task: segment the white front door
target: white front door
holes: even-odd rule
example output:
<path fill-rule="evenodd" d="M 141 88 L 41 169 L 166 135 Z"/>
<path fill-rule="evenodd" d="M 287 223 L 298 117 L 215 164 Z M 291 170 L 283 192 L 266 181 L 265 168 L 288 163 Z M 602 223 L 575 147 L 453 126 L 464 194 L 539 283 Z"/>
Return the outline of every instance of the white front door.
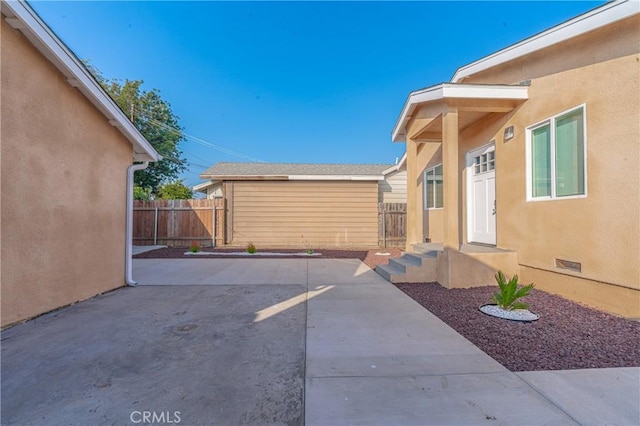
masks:
<path fill-rule="evenodd" d="M 468 241 L 493 245 L 496 245 L 496 209 L 495 186 L 495 144 L 492 143 L 481 148 L 468 152 L 466 158 L 468 182 L 468 194 L 467 198 L 468 210 Z"/>

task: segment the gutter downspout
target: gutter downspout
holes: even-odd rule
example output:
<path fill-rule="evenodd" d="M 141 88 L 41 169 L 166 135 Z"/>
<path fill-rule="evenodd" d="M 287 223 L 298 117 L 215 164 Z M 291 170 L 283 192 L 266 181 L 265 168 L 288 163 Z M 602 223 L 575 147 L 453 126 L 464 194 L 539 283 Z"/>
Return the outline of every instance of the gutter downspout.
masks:
<path fill-rule="evenodd" d="M 133 192 L 134 172 L 138 170 L 142 170 L 148 167 L 149 162 L 146 161 L 140 164 L 133 164 L 127 168 L 127 183 L 126 188 L 127 192 L 126 197 L 126 225 L 125 230 L 126 234 L 125 255 L 125 281 L 127 286 L 136 286 L 137 282 L 133 280 L 132 273 L 132 233 L 133 211 Z"/>

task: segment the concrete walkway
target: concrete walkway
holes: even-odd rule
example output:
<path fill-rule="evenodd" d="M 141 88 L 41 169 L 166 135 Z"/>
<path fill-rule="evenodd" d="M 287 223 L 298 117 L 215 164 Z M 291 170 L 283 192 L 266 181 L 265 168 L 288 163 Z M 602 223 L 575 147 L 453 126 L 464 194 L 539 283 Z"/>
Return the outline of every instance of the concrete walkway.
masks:
<path fill-rule="evenodd" d="M 306 393 L 305 416 L 307 425 L 402 425 L 553 424 L 610 424 L 631 425 L 640 424 L 640 368 L 543 372 L 511 373 L 432 314 L 357 261 L 327 261 L 310 264 L 309 290 L 318 285 L 331 283 L 332 289 L 308 300 Z"/>
<path fill-rule="evenodd" d="M 640 424 L 640 368 L 511 373 L 358 260 L 300 259 L 135 259 L 134 276 L 140 286 L 122 289 L 44 316 L 2 332 L 2 424 L 134 424 L 146 411 L 176 423 L 176 411 L 182 424 L 424 425 L 431 424 Z"/>

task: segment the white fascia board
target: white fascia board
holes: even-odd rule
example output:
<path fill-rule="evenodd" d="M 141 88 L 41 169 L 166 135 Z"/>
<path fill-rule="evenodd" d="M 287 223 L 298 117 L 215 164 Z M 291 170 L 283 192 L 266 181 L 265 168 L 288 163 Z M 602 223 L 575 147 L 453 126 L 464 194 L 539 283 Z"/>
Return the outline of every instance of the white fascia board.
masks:
<path fill-rule="evenodd" d="M 382 174 L 384 176 L 397 171 L 403 166 L 406 161 L 407 156 L 407 152 L 405 150 L 405 152 L 397 164 L 383 171 Z"/>
<path fill-rule="evenodd" d="M 208 188 L 214 185 L 214 182 L 212 181 L 207 181 L 209 182 L 204 182 L 196 185 L 192 187 L 192 190 L 198 192 L 204 191 Z"/>
<path fill-rule="evenodd" d="M 404 142 L 406 136 L 404 132 L 406 123 L 417 104 L 442 98 L 442 89 L 445 84 L 438 84 L 440 85 L 433 86 L 410 93 L 407 99 L 400 115 L 392 132 L 392 142 Z"/>
<path fill-rule="evenodd" d="M 215 175 L 201 174 L 199 177 L 202 179 L 209 179 L 213 183 L 227 181 L 247 181 L 252 180 L 275 181 L 280 181 L 289 180 L 288 176 L 284 175 L 251 175 L 245 174 L 241 175 L 237 174 L 233 175 Z"/>
<path fill-rule="evenodd" d="M 403 142 L 406 136 L 404 132 L 405 125 L 416 106 L 420 104 L 435 101 L 449 99 L 482 99 L 505 100 L 524 100 L 528 99 L 528 86 L 494 85 L 460 84 L 448 83 L 444 83 L 417 91 L 410 94 L 400 116 L 392 133 L 392 142 Z"/>
<path fill-rule="evenodd" d="M 342 180 L 349 181 L 380 181 L 385 179 L 382 175 L 290 175 L 288 180 L 308 180 L 333 181 L 337 180 L 342 181 Z"/>
<path fill-rule="evenodd" d="M 475 85 L 453 84 L 443 84 L 443 99 L 488 99 L 499 100 L 503 99 L 508 100 L 524 100 L 528 99 L 528 86 L 494 85 Z"/>
<path fill-rule="evenodd" d="M 640 13 L 640 3 L 636 0 L 620 0 L 607 3 L 600 7 L 540 33 L 458 69 L 450 81 L 456 83 L 467 77 L 490 68 L 543 49 L 602 27 L 634 15 Z"/>
<path fill-rule="evenodd" d="M 132 143 L 134 154 L 134 161 L 160 161 L 162 157 L 135 127 L 75 56 L 42 20 L 26 2 L 13 0 L 3 0 L 1 8 L 3 15 L 7 16 L 6 20 L 11 26 L 20 30 L 37 49 L 64 74 L 71 85 L 78 88 L 92 104 L 98 108 L 109 121 L 113 125 Z"/>

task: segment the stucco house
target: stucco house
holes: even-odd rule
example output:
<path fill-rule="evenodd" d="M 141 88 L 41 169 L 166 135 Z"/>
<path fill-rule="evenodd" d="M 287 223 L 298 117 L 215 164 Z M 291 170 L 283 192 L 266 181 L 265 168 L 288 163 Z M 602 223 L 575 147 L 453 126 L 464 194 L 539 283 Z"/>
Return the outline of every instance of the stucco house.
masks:
<path fill-rule="evenodd" d="M 407 143 L 408 250 L 421 252 L 392 263 L 378 272 L 394 281 L 437 281 L 447 287 L 463 287 L 492 284 L 495 269 L 519 275 L 523 283 L 534 282 L 538 288 L 626 317 L 640 317 L 640 77 L 640 2 L 623 0 L 611 2 L 458 69 L 451 81 L 410 93 L 392 132 L 392 141 Z"/>
<path fill-rule="evenodd" d="M 222 162 L 210 167 L 199 176 L 208 181 L 195 187 L 194 190 L 206 193 L 209 198 L 224 197 L 226 208 L 226 243 L 232 245 L 244 245 L 250 242 L 263 246 L 364 247 L 378 247 L 378 203 L 387 200 L 402 200 L 406 195 L 406 187 L 401 183 L 404 169 L 402 162 L 396 165 L 382 164 L 307 164 Z"/>
<path fill-rule="evenodd" d="M 131 247 L 130 226 L 133 171 L 161 158 L 103 90 L 77 58 L 24 1 L 3 2 L 1 6 L 1 117 L 1 255 L 1 323 L 3 327 L 124 285 L 133 283 L 130 260 Z"/>

